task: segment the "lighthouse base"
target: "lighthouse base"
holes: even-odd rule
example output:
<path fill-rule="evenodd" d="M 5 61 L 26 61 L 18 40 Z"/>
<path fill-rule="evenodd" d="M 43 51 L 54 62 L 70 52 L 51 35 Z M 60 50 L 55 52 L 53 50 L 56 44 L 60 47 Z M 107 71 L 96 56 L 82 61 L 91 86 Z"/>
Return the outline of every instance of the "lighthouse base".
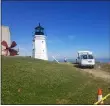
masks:
<path fill-rule="evenodd" d="M 33 58 L 44 60 L 48 60 L 47 56 L 41 55 L 35 55 L 35 57 Z"/>

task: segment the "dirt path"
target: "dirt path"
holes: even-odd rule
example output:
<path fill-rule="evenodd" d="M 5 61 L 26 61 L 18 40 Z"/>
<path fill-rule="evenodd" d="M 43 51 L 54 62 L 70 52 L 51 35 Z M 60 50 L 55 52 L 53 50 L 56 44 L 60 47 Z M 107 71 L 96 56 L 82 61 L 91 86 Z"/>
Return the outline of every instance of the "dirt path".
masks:
<path fill-rule="evenodd" d="M 103 78 L 105 80 L 110 81 L 110 74 L 108 72 L 104 72 L 104 70 L 94 69 L 80 69 L 83 71 L 91 74 L 96 77 Z"/>
<path fill-rule="evenodd" d="M 99 78 L 103 78 L 102 79 L 107 81 L 110 82 L 110 73 L 106 72 L 98 67 L 93 68 L 95 69 L 84 68 L 80 68 L 76 67 L 77 70 L 81 70 L 82 71 L 90 74 L 95 77 Z"/>

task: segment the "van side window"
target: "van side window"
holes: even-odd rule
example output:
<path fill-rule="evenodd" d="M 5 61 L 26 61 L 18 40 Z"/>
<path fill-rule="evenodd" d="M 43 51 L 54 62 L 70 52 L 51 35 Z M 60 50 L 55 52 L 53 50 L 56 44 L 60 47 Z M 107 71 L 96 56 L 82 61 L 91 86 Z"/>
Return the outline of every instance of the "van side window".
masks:
<path fill-rule="evenodd" d="M 87 55 L 82 55 L 82 59 L 87 59 Z"/>
<path fill-rule="evenodd" d="M 77 58 L 80 59 L 80 57 Z"/>

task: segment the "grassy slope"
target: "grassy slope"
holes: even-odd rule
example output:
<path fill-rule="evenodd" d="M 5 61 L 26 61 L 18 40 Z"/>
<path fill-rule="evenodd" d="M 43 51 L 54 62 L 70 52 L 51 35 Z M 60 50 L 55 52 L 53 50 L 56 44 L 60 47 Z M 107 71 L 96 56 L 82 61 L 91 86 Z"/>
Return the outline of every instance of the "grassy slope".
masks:
<path fill-rule="evenodd" d="M 103 95 L 105 95 L 109 92 L 108 88 L 110 84 L 98 79 L 93 78 L 87 74 L 84 74 L 75 70 L 75 68 L 68 65 L 49 62 L 27 58 L 19 57 L 2 57 L 2 104 L 93 104 L 97 99 L 97 90 L 100 86 L 103 90 Z M 106 104 L 110 104 L 110 99 L 106 100 Z"/>

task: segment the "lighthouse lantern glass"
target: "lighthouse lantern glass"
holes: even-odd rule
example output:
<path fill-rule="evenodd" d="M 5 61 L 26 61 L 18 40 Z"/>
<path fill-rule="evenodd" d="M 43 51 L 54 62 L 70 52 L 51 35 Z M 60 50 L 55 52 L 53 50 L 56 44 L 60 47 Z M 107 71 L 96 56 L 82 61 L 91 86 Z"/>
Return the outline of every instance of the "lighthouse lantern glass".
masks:
<path fill-rule="evenodd" d="M 39 26 L 38 25 L 35 29 L 35 34 L 38 35 L 44 35 L 44 28 L 40 26 L 40 23 Z"/>

